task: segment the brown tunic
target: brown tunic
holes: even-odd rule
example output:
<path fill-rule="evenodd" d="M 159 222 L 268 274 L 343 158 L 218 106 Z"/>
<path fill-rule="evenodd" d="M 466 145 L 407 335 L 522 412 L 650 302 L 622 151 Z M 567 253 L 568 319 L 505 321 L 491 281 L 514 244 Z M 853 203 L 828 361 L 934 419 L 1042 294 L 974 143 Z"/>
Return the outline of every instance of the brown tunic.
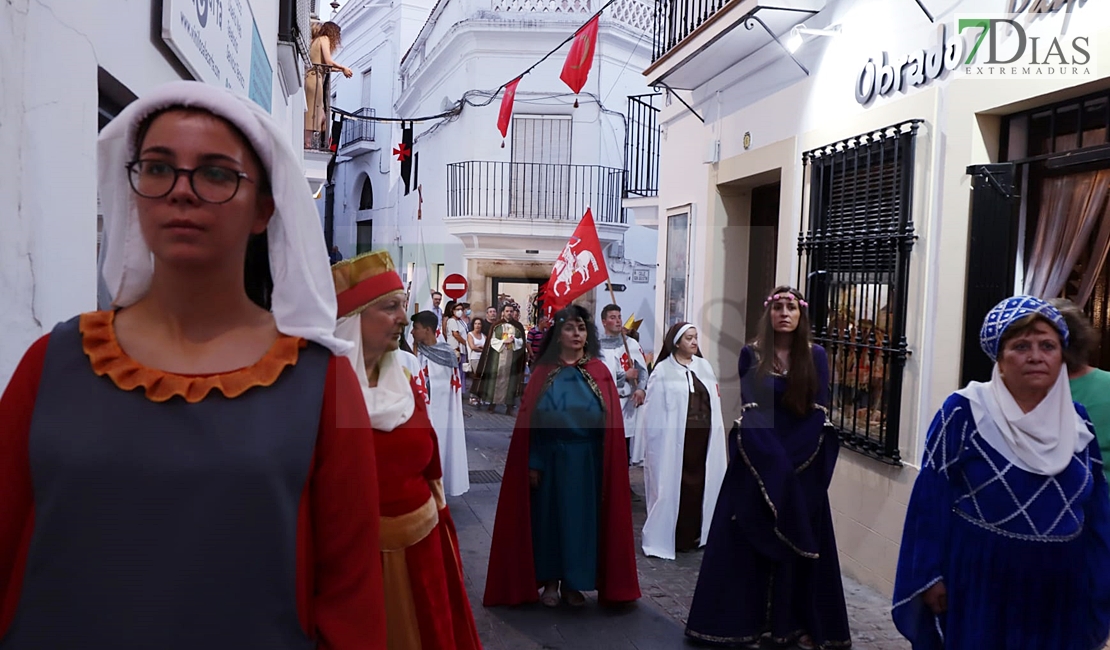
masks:
<path fill-rule="evenodd" d="M 678 519 L 676 523 L 675 547 L 677 551 L 687 551 L 697 549 L 700 540 L 702 524 L 702 514 L 705 486 L 705 467 L 711 431 L 712 413 L 709 391 L 691 372 L 694 390 L 689 396 L 685 433 Z"/>

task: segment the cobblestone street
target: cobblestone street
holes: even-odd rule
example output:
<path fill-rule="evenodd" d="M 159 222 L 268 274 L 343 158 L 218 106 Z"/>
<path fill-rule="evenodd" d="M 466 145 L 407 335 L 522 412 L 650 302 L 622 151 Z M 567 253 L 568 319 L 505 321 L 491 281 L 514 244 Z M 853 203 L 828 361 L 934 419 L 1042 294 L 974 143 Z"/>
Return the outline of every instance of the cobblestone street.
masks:
<path fill-rule="evenodd" d="M 467 438 L 472 487 L 465 496 L 448 499 L 458 529 L 468 591 L 483 643 L 487 650 L 525 650 L 548 649 L 587 650 L 661 650 L 696 647 L 686 643 L 683 632 L 701 561 L 701 551 L 681 555 L 673 562 L 636 554 L 643 599 L 619 610 L 600 609 L 593 598 L 587 607 L 577 611 L 564 606 L 551 610 L 538 605 L 485 609 L 481 603 L 501 476 L 514 418 L 466 407 Z M 844 583 L 855 648 L 865 650 L 908 650 L 909 646 L 894 629 L 889 616 L 889 602 L 878 593 L 845 577 Z M 645 517 L 642 470 L 634 467 L 631 476 L 635 541 L 639 549 L 639 534 Z"/>

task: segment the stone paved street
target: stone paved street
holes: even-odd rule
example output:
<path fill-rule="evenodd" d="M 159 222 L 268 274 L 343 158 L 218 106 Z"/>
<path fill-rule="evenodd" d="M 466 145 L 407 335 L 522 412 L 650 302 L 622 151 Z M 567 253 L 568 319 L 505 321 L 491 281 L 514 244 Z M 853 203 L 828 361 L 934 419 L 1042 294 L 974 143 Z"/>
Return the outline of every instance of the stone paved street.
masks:
<path fill-rule="evenodd" d="M 696 647 L 685 642 L 683 630 L 701 562 L 701 552 L 682 554 L 673 562 L 636 554 L 643 599 L 617 611 L 599 608 L 592 597 L 589 606 L 577 611 L 564 606 L 551 610 L 538 604 L 512 608 L 483 608 L 481 602 L 500 482 L 477 483 L 472 479 L 471 490 L 465 496 L 448 499 L 458 530 L 468 590 L 481 637 L 486 650 L 527 650 L 550 649 L 585 650 L 664 650 Z M 888 601 L 872 590 L 845 578 L 845 587 L 855 648 L 865 650 L 901 650 L 910 648 L 890 623 Z M 494 481 L 503 472 L 513 418 L 465 407 L 471 477 Z M 642 470 L 632 469 L 634 531 L 639 549 L 639 532 L 645 517 Z"/>

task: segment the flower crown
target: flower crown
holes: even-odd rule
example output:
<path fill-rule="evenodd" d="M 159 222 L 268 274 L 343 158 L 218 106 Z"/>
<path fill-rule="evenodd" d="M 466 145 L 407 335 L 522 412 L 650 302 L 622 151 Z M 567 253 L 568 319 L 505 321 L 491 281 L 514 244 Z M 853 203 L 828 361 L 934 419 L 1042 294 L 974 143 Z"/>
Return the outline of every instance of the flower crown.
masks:
<path fill-rule="evenodd" d="M 763 306 L 766 307 L 772 302 L 777 300 L 784 299 L 790 301 L 796 300 L 802 307 L 808 307 L 808 303 L 803 299 L 798 298 L 793 294 L 788 292 L 786 293 L 777 293 L 770 296 L 764 301 Z"/>

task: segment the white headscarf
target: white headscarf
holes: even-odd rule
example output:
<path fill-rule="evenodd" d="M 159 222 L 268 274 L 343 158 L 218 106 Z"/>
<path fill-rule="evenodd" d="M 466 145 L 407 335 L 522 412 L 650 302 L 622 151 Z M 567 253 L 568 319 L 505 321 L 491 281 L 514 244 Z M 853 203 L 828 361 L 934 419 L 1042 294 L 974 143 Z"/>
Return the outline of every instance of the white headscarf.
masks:
<path fill-rule="evenodd" d="M 362 354 L 361 333 L 361 313 L 339 319 L 336 329 L 336 336 L 352 345 L 346 356 L 354 368 L 360 384 L 372 426 L 376 430 L 386 432 L 392 431 L 412 417 L 415 409 L 415 400 L 410 382 L 411 375 L 418 371 L 418 362 L 413 355 L 402 350 L 386 352 L 380 361 L 378 386 L 370 388 Z"/>
<path fill-rule="evenodd" d="M 99 193 L 104 213 L 104 229 L 99 269 L 115 306 L 124 307 L 134 304 L 148 292 L 153 271 L 153 257 L 141 233 L 134 194 L 129 185 L 125 165 L 133 158 L 138 127 L 146 117 L 157 111 L 177 106 L 205 109 L 235 125 L 250 142 L 269 175 L 276 210 L 267 228 L 270 270 L 274 285 L 271 302 L 277 329 L 284 334 L 312 340 L 340 356 L 350 350 L 350 344 L 335 337 L 336 298 L 324 237 L 303 169 L 289 141 L 289 134 L 281 129 L 260 106 L 225 89 L 197 82 L 181 81 L 162 85 L 126 107 L 101 133 L 98 140 Z"/>
<path fill-rule="evenodd" d="M 965 388 L 956 392 L 969 400 L 976 427 L 983 439 L 1011 463 L 1028 472 L 1046 476 L 1055 476 L 1066 468 L 1075 454 L 1084 450 L 1094 438 L 1074 407 L 1066 366 L 1062 366 L 1056 382 L 1042 401 L 1030 412 L 1024 413 L 1005 385 L 996 363 L 989 382 L 972 382 Z"/>
<path fill-rule="evenodd" d="M 984 440 L 1007 460 L 1024 471 L 1054 477 L 1066 468 L 1074 455 L 1085 449 L 1094 437 L 1075 409 L 1065 365 L 1062 365 L 1053 387 L 1033 410 L 1025 414 L 1004 383 L 997 361 L 1001 353 L 1002 341 L 1010 327 L 1032 315 L 1041 317 L 1056 329 L 1065 348 L 1069 342 L 1069 333 L 1065 319 L 1054 306 L 1039 298 L 1025 294 L 1004 299 L 989 311 L 984 320 L 980 334 L 981 347 L 995 363 L 990 382 L 973 382 L 956 393 L 968 399 L 977 429 Z"/>

